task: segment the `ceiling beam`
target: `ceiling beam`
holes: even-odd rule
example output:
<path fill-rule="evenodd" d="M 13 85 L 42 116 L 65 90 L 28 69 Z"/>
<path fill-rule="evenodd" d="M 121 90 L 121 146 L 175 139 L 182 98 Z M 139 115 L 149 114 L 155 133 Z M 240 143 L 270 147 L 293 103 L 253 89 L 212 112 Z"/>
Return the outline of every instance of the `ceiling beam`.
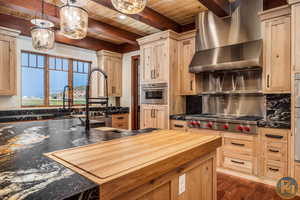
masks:
<path fill-rule="evenodd" d="M 89 25 L 88 32 L 93 33 L 93 35 L 105 35 L 109 37 L 115 38 L 126 43 L 137 45 L 137 43 L 136 39 L 140 38 L 141 36 L 137 34 L 115 27 L 93 19 L 89 18 Z M 41 14 L 41 1 L 39 0 L 30 0 L 30 4 L 28 1 L 20 0 L 7 0 L 3 1 L 4 0 L 0 1 L 0 6 L 7 8 L 12 9 L 21 13 L 27 14 L 33 17 L 37 15 L 37 14 Z M 59 9 L 57 6 L 47 3 L 45 3 L 45 14 L 48 18 L 48 19 L 56 24 L 56 26 L 59 26 L 59 15 L 58 13 Z"/>
<path fill-rule="evenodd" d="M 136 14 L 128 15 L 126 15 L 130 17 L 144 23 L 148 25 L 156 28 L 160 30 L 166 30 L 170 29 L 177 32 L 181 32 L 181 25 L 172 20 L 166 17 L 152 9 L 148 7 L 147 7 L 141 12 Z M 91 0 L 103 6 L 119 12 L 121 12 L 115 9 L 111 2 L 111 0 Z"/>
<path fill-rule="evenodd" d="M 63 36 L 63 35 L 56 31 L 56 35 L 55 38 L 56 42 L 65 44 L 78 47 L 97 51 L 103 49 L 122 53 L 123 51 L 122 47 L 124 46 L 114 44 L 104 41 L 89 37 L 87 37 L 81 40 L 75 40 L 69 39 Z M 22 35 L 31 37 L 30 31 L 32 26 L 32 24 L 27 20 L 9 15 L 1 14 L 0 15 L 0 26 L 6 27 L 8 28 L 20 30 Z"/>
<path fill-rule="evenodd" d="M 264 0 L 263 3 L 263 10 L 266 10 L 274 8 L 285 5 L 287 4 L 287 0 Z"/>
<path fill-rule="evenodd" d="M 216 15 L 216 16 L 221 17 L 225 17 L 230 15 L 230 4 L 228 0 L 200 0 L 198 1 L 202 4 Z"/>

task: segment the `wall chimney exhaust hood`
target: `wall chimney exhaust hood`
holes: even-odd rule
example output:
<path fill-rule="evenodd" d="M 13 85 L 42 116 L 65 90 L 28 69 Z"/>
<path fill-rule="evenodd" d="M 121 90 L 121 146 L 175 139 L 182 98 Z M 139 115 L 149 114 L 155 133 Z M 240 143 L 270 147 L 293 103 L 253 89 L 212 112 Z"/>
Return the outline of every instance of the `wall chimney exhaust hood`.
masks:
<path fill-rule="evenodd" d="M 196 52 L 190 65 L 190 72 L 198 73 L 208 71 L 239 69 L 258 67 L 262 67 L 262 46 L 260 22 L 257 14 L 262 10 L 263 0 L 237 0 L 231 4 L 232 13 L 230 17 L 223 18 L 219 18 L 209 11 L 201 12 L 196 19 L 197 32 L 196 41 Z"/>

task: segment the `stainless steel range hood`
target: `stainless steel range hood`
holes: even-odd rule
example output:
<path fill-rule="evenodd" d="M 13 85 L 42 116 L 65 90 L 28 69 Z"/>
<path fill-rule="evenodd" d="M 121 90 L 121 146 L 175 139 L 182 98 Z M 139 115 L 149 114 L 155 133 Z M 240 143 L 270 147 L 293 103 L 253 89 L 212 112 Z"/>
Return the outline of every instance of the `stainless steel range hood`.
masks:
<path fill-rule="evenodd" d="M 219 18 L 209 11 L 206 11 L 199 14 L 196 21 L 197 29 L 197 34 L 196 43 L 197 49 L 190 65 L 190 72 L 198 73 L 200 72 L 221 70 L 238 69 L 256 67 L 261 66 L 262 45 L 260 23 L 257 13 L 262 10 L 263 0 L 236 0 L 232 5 L 232 13 L 230 17 L 223 18 Z"/>

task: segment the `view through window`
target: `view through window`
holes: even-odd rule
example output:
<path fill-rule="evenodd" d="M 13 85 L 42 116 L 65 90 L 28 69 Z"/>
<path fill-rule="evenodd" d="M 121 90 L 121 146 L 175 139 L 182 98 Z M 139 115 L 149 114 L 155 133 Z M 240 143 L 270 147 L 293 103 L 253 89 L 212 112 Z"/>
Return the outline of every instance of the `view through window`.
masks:
<path fill-rule="evenodd" d="M 68 85 L 71 89 L 66 91 L 66 98 L 73 99 L 72 105 L 80 105 L 85 104 L 85 90 L 91 63 L 86 61 L 82 61 L 74 59 L 66 58 L 28 52 L 22 52 L 21 58 L 22 78 L 22 106 L 61 106 L 63 103 L 63 93 L 64 87 Z"/>

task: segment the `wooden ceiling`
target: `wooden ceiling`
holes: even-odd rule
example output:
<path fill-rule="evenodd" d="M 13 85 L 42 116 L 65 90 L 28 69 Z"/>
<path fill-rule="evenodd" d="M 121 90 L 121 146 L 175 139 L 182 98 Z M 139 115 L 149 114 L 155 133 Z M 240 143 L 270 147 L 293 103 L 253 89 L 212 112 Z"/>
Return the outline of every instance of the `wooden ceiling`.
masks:
<path fill-rule="evenodd" d="M 57 42 L 94 50 L 100 50 L 105 49 L 120 52 L 126 52 L 138 49 L 136 39 L 151 34 L 164 30 L 170 29 L 179 32 L 189 30 L 194 28 L 195 17 L 198 13 L 208 9 L 214 12 L 216 15 L 221 17 L 229 15 L 229 0 L 148 0 L 147 7 L 140 13 L 132 15 L 127 15 L 125 19 L 120 19 L 120 15 L 123 15 L 114 8 L 110 0 L 80 0 L 84 2 L 84 8 L 89 12 L 89 22 L 88 37 L 80 41 L 67 39 L 57 31 L 56 38 Z M 10 28 L 15 28 L 21 30 L 23 35 L 30 36 L 30 27 L 32 26 L 29 21 L 41 12 L 41 0 L 0 0 L 0 26 L 4 26 Z M 59 7 L 63 5 L 61 0 L 45 0 L 45 13 L 49 20 L 55 23 L 57 30 L 59 29 Z M 269 9 L 286 3 L 286 0 L 264 0 L 264 8 Z"/>

